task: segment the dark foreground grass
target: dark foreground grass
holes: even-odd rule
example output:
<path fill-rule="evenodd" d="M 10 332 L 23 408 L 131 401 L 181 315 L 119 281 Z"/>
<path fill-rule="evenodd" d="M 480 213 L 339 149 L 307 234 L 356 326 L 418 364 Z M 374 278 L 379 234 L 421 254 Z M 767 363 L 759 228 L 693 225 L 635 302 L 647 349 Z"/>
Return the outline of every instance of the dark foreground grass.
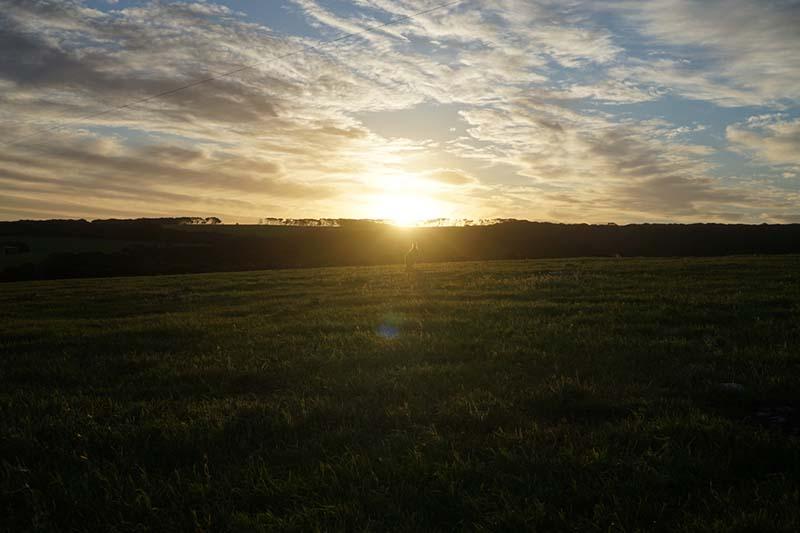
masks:
<path fill-rule="evenodd" d="M 9 284 L 0 286 L 0 524 L 4 530 L 207 531 L 295 530 L 800 531 L 800 441 L 796 416 L 800 386 L 800 260 L 797 256 L 674 260 L 566 260 L 429 265 L 413 289 L 399 267 L 335 269 Z"/>

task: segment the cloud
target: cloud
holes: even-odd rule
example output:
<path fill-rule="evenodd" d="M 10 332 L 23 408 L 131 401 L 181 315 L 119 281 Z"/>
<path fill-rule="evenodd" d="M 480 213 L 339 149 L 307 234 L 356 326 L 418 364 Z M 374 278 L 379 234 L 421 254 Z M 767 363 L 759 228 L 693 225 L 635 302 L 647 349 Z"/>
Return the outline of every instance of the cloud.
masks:
<path fill-rule="evenodd" d="M 531 42 L 531 49 L 538 50 L 563 66 L 571 68 L 578 68 L 592 63 L 604 64 L 613 60 L 622 52 L 622 48 L 615 44 L 613 35 L 606 30 L 597 26 L 588 15 L 591 11 L 575 9 L 580 4 L 549 1 L 531 2 L 520 0 L 508 0 L 488 4 L 496 7 L 498 16 L 504 19 L 509 29 L 518 34 L 520 38 Z"/>
<path fill-rule="evenodd" d="M 751 196 L 745 192 L 721 187 L 716 181 L 706 178 L 698 178 L 692 179 L 679 176 L 663 176 L 665 177 L 648 178 L 640 182 L 616 187 L 611 191 L 614 195 L 613 201 L 619 208 L 632 207 L 643 213 L 656 212 L 675 215 L 687 214 L 704 216 L 704 208 L 709 205 L 747 205 L 751 200 Z"/>
<path fill-rule="evenodd" d="M 375 91 L 381 90 L 324 56 L 309 54 L 293 64 L 264 65 L 241 76 L 227 78 L 156 101 L 74 123 L 68 128 L 37 135 L 36 122 L 69 121 L 104 110 L 107 106 L 153 94 L 252 60 L 250 56 L 262 50 L 267 57 L 291 48 L 292 42 L 277 40 L 262 28 L 230 18 L 228 9 L 210 4 L 161 5 L 157 3 L 86 18 L 80 4 L 48 2 L 28 3 L 3 2 L 5 23 L 0 39 L 0 78 L 14 90 L 5 92 L 2 114 L 11 119 L 3 140 L 13 140 L 34 133 L 26 142 L 0 148 L 0 182 L 28 193 L 26 206 L 40 197 L 45 216 L 57 197 L 82 199 L 89 204 L 122 205 L 126 200 L 134 211 L 151 202 L 191 211 L 193 204 L 211 206 L 216 214 L 225 209 L 230 218 L 263 215 L 263 208 L 280 199 L 284 209 L 303 209 L 306 205 L 338 197 L 354 179 L 331 178 L 331 172 L 366 172 L 372 157 L 385 159 L 393 150 L 391 142 L 384 142 L 341 114 L 342 103 L 362 101 L 354 87 Z M 164 26 L 176 26 L 176 17 L 191 17 L 193 24 L 174 32 Z M 378 99 L 370 94 L 369 103 Z"/>
<path fill-rule="evenodd" d="M 752 117 L 748 123 L 727 126 L 726 131 L 726 138 L 736 149 L 752 155 L 759 160 L 770 164 L 781 165 L 793 165 L 800 171 L 800 119 L 790 120 L 781 120 L 778 116 L 773 122 L 767 122 L 764 117 Z"/>
<path fill-rule="evenodd" d="M 473 185 L 478 183 L 478 180 L 473 176 L 459 169 L 437 169 L 432 171 L 427 172 L 424 176 L 428 179 L 448 185 L 457 186 Z"/>
<path fill-rule="evenodd" d="M 565 91 L 564 96 L 570 98 L 589 98 L 608 102 L 621 103 L 636 103 L 650 101 L 657 99 L 663 94 L 663 90 L 652 87 L 638 85 L 626 79 L 620 80 L 607 80 L 591 85 L 572 85 Z M 622 76 L 622 78 L 627 78 L 627 76 Z"/>
<path fill-rule="evenodd" d="M 654 44 L 671 46 L 669 51 L 678 56 L 690 55 L 692 61 L 682 63 L 687 68 L 678 68 L 679 63 L 662 64 L 657 68 L 638 74 L 668 82 L 684 94 L 734 105 L 775 104 L 787 99 L 796 100 L 800 97 L 800 41 L 800 9 L 796 1 L 726 0 L 656 0 L 645 2 L 624 2 L 616 4 Z M 678 75 L 688 76 L 684 83 L 677 79 Z"/>
<path fill-rule="evenodd" d="M 636 84 L 643 84 L 650 87 L 649 93 L 655 96 L 673 94 L 695 100 L 710 102 L 723 107 L 752 106 L 765 104 L 765 97 L 752 89 L 735 85 L 720 77 L 719 73 L 700 67 L 694 67 L 673 59 L 651 59 L 645 60 L 631 59 L 624 65 L 612 67 L 608 73 L 625 86 Z"/>
<path fill-rule="evenodd" d="M 542 105 L 534 101 L 518 101 L 516 105 L 500 110 L 485 110 L 463 113 L 473 138 L 489 148 L 477 150 L 467 142 L 457 146 L 464 157 L 473 157 L 489 162 L 501 161 L 518 169 L 519 173 L 532 179 L 532 184 L 523 186 L 496 185 L 495 191 L 503 196 L 505 213 L 534 212 L 544 219 L 591 221 L 709 221 L 758 220 L 771 210 L 781 208 L 781 192 L 762 184 L 756 189 L 710 177 L 715 166 L 707 160 L 710 149 L 702 145 L 694 145 L 681 140 L 681 133 L 703 129 L 698 125 L 678 131 L 668 122 L 619 122 L 610 117 L 583 115 L 553 104 Z"/>

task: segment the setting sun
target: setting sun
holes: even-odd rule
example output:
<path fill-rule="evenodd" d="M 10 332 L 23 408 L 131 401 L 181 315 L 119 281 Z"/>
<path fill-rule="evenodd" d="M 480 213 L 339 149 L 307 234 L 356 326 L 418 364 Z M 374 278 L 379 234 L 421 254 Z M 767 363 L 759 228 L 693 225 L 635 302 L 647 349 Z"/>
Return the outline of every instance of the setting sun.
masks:
<path fill-rule="evenodd" d="M 409 193 L 386 193 L 372 198 L 370 202 L 370 212 L 372 218 L 385 220 L 395 225 L 407 227 L 418 225 L 427 220 L 445 216 L 445 208 L 442 203 L 424 195 Z"/>

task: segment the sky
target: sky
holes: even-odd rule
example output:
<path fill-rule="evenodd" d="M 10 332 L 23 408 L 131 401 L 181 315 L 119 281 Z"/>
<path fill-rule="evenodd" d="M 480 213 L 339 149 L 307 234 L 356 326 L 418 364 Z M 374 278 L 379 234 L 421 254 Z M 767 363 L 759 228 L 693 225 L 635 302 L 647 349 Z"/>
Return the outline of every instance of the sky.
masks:
<path fill-rule="evenodd" d="M 571 1 L 525 0 L 324 0 L 254 1 L 0 0 L 0 220 L 63 218 L 120 218 L 173 216 L 218 216 L 228 223 L 253 223 L 262 218 L 381 218 L 409 224 L 428 218 L 517 218 L 552 222 L 621 223 L 659 222 L 800 223 L 800 1 L 733 0 Z M 215 79 L 145 102 L 137 101 L 208 78 Z"/>

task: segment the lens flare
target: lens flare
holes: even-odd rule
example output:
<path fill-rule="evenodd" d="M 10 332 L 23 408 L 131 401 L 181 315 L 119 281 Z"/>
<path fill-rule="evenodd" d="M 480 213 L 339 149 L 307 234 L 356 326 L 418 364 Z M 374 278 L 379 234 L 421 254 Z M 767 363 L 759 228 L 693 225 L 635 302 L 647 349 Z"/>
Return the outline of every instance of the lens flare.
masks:
<path fill-rule="evenodd" d="M 392 340 L 398 338 L 400 335 L 401 329 L 401 325 L 403 321 L 403 315 L 396 313 L 388 313 L 383 318 L 383 319 L 376 329 L 376 334 L 380 337 L 387 340 Z"/>

